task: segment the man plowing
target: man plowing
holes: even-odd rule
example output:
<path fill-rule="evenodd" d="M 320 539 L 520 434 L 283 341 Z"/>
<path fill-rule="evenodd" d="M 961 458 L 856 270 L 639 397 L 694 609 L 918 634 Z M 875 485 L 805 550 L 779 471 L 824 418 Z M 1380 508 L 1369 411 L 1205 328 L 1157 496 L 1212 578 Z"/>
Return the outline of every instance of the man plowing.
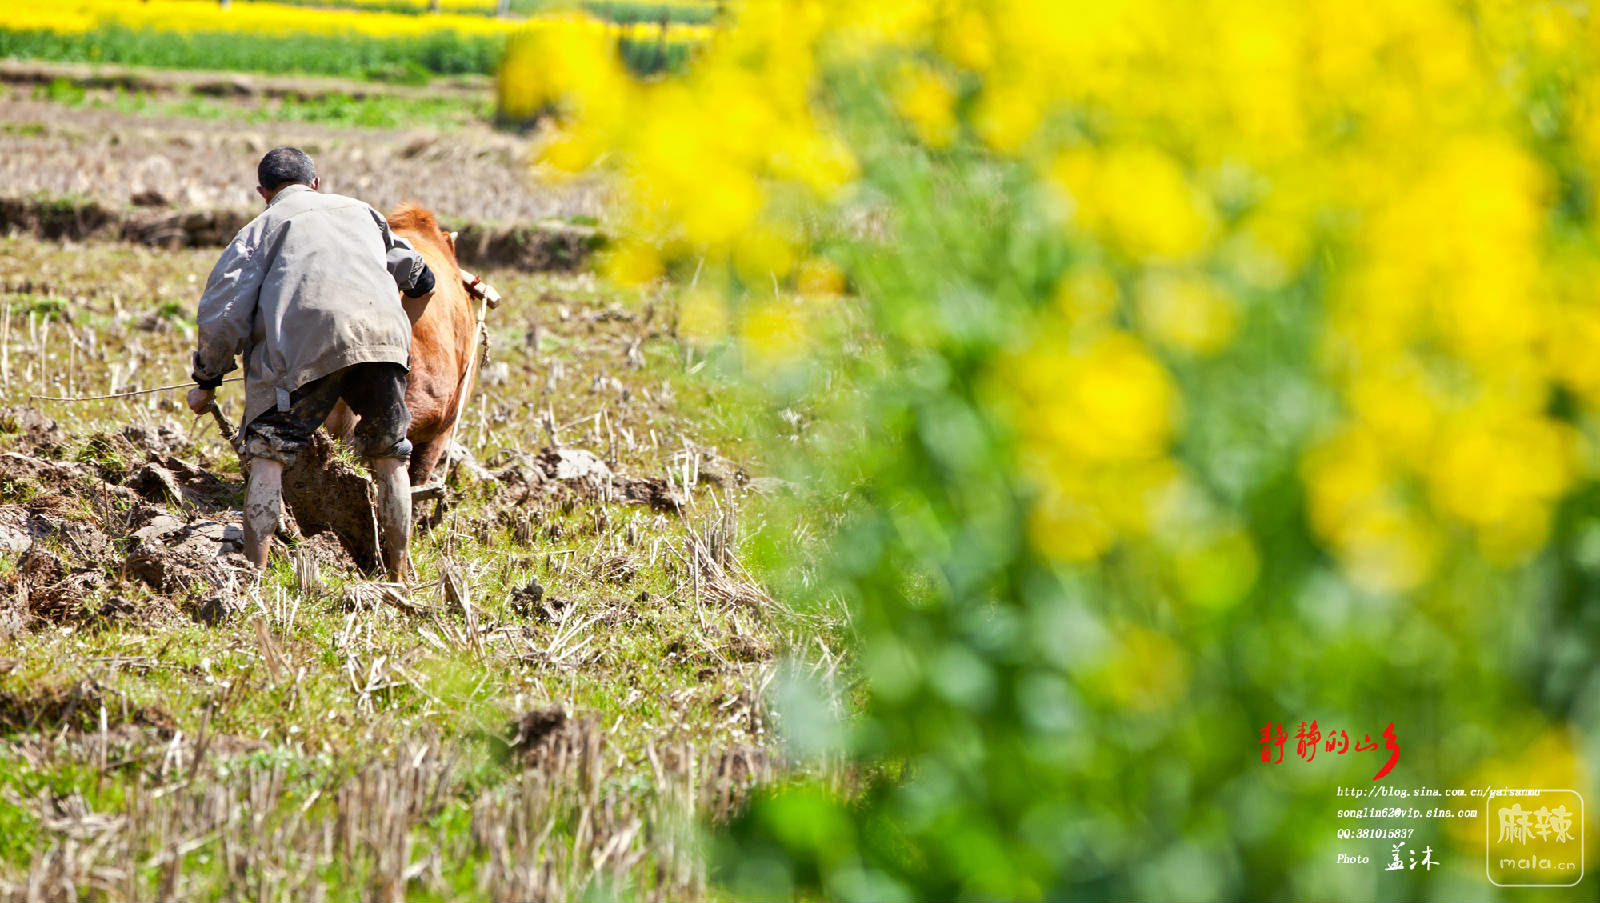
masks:
<path fill-rule="evenodd" d="M 405 397 L 411 327 L 395 288 L 416 299 L 434 290 L 434 276 L 417 251 L 391 232 L 384 216 L 360 200 L 316 191 L 319 183 L 312 160 L 298 148 L 271 150 L 258 164 L 258 190 L 267 209 L 238 233 L 213 269 L 199 303 L 198 340 L 188 404 L 197 414 L 206 411 L 223 376 L 244 360 L 246 395 L 240 448 L 249 466 L 244 509 L 245 557 L 263 567 L 281 514 L 282 474 L 341 398 L 360 418 L 354 435 L 358 452 L 372 464 L 377 488 L 377 515 L 381 556 L 391 579 L 408 579 L 411 500 L 406 464 L 411 452 Z"/>

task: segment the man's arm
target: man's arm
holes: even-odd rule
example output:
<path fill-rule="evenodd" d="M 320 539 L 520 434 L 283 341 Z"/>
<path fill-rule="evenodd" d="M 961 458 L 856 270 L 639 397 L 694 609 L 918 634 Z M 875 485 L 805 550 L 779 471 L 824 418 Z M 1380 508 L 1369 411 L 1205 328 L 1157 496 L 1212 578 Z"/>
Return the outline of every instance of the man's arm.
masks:
<path fill-rule="evenodd" d="M 211 272 L 198 306 L 197 325 L 197 349 L 193 358 L 192 376 L 203 398 L 191 391 L 190 406 L 202 411 L 224 375 L 237 368 L 236 357 L 244 351 L 250 336 L 264 272 L 255 244 L 241 232 L 226 248 Z"/>
<path fill-rule="evenodd" d="M 404 238 L 394 235 L 385 218 L 373 208 L 372 214 L 381 229 L 386 253 L 386 267 L 398 286 L 407 297 L 419 298 L 434 290 L 436 278 L 420 253 Z"/>

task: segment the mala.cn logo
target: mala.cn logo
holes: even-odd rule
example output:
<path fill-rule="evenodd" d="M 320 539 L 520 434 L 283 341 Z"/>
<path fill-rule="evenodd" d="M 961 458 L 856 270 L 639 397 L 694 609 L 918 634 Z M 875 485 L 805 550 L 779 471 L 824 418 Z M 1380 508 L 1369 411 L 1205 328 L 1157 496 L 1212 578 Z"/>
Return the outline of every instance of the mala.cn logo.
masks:
<path fill-rule="evenodd" d="M 1583 798 L 1576 790 L 1549 790 L 1492 791 L 1485 800 L 1486 871 L 1490 882 L 1503 887 L 1575 886 L 1584 875 Z"/>

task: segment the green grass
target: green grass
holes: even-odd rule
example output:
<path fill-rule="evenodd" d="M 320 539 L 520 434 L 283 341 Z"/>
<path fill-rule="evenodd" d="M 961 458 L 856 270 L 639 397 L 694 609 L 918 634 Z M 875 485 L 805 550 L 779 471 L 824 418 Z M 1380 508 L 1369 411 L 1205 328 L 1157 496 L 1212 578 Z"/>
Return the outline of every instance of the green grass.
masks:
<path fill-rule="evenodd" d="M 253 123 L 292 122 L 389 129 L 426 123 L 431 127 L 455 127 L 472 122 L 490 122 L 494 105 L 486 98 L 475 102 L 451 97 L 404 97 L 375 93 L 358 97 L 342 92 L 237 100 L 228 100 L 202 96 L 185 87 L 174 96 L 146 91 L 126 91 L 119 86 L 108 93 L 94 92 L 67 78 L 58 78 L 33 90 L 33 98 L 71 106 L 113 109 L 123 113 L 174 116 Z M 34 135 L 45 133 L 43 124 L 12 124 L 16 133 Z"/>
<path fill-rule="evenodd" d="M 402 97 L 378 94 L 356 97 L 342 92 L 241 100 L 223 100 L 186 92 L 174 97 L 143 92 L 125 92 L 118 88 L 108 96 L 75 95 L 66 101 L 67 105 L 114 109 L 123 113 L 185 117 L 252 123 L 290 122 L 383 129 L 404 128 L 424 123 L 433 128 L 453 128 L 472 123 L 492 121 L 493 106 L 487 98 L 470 101 L 449 96 L 433 97 Z M 43 92 L 36 92 L 42 97 L 50 96 Z"/>
<path fill-rule="evenodd" d="M 81 33 L 66 34 L 45 30 L 0 30 L 0 57 L 125 64 L 178 69 L 212 69 L 339 76 L 408 83 L 424 83 L 434 75 L 493 74 L 503 49 L 502 37 L 463 35 L 450 30 L 425 35 L 384 38 L 361 35 L 295 35 L 291 40 L 281 36 L 218 32 L 173 33 L 113 25 L 100 25 Z"/>
<path fill-rule="evenodd" d="M 88 91 L 82 84 L 64 77 L 57 77 L 46 84 L 38 86 L 34 92 L 34 98 L 72 105 L 83 103 L 87 98 Z"/>
<path fill-rule="evenodd" d="M 42 30 L 0 30 L 0 58 L 119 64 L 166 68 L 336 76 L 419 86 L 438 76 L 494 74 L 504 51 L 505 37 L 464 35 L 451 30 L 418 36 L 378 37 L 358 34 L 273 36 L 225 32 L 172 33 L 110 24 L 71 34 Z M 648 39 L 619 38 L 618 55 L 630 70 L 640 76 L 681 70 L 691 56 L 691 45 Z M 58 80 L 45 87 L 49 99 L 71 102 L 79 98 L 85 89 L 69 81 Z"/>
<path fill-rule="evenodd" d="M 51 319 L 60 318 L 67 309 L 67 302 L 64 298 L 52 296 L 26 295 L 20 295 L 17 300 L 21 303 L 14 305 L 13 310 L 20 316 L 34 315 L 44 319 Z"/>

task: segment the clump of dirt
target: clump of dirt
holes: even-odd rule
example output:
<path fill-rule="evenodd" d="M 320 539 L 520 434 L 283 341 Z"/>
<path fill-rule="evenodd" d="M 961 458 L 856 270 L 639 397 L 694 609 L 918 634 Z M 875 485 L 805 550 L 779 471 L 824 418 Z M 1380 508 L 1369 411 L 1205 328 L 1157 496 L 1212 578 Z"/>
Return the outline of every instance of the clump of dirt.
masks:
<path fill-rule="evenodd" d="M 243 612 L 245 604 L 238 592 L 236 584 L 231 583 L 205 590 L 193 598 L 185 608 L 189 616 L 198 623 L 214 625 L 224 622 Z"/>
<path fill-rule="evenodd" d="M 90 503 L 114 498 L 126 501 L 137 497 L 132 490 L 106 482 L 93 467 L 83 463 L 51 460 L 14 451 L 0 454 L 0 501 L 24 501 L 36 510 L 55 508 L 63 509 L 72 507 L 74 500 Z"/>
<path fill-rule="evenodd" d="M 563 707 L 558 704 L 553 704 L 544 708 L 531 710 L 521 715 L 514 724 L 515 733 L 511 743 L 513 749 L 524 751 L 537 747 L 562 730 L 568 723 L 569 719 Z"/>
<path fill-rule="evenodd" d="M 744 486 L 750 481 L 750 474 L 743 468 L 712 450 L 698 448 L 693 455 L 693 469 L 696 480 L 726 486 Z"/>
<path fill-rule="evenodd" d="M 212 512 L 232 508 L 238 504 L 241 486 L 238 480 L 224 478 L 179 456 L 189 448 L 188 440 L 177 427 L 169 422 L 155 425 L 128 425 L 118 431 L 91 435 L 73 455 L 77 462 L 90 465 L 100 479 L 130 490 L 145 500 L 161 504 L 184 504 Z"/>
<path fill-rule="evenodd" d="M 362 570 L 375 570 L 380 564 L 371 480 L 357 468 L 335 457 L 333 440 L 319 429 L 308 446 L 300 451 L 293 466 L 285 468 L 283 480 L 283 496 L 302 533 L 309 538 L 327 530 L 336 535 L 351 560 Z"/>
<path fill-rule="evenodd" d="M 7 642 L 14 637 L 24 633 L 30 620 L 25 601 L 18 598 L 13 593 L 0 598 L 0 643 Z"/>
<path fill-rule="evenodd" d="M 147 500 L 160 503 L 182 503 L 210 511 L 230 508 L 239 497 L 240 489 L 238 482 L 225 479 L 170 455 L 154 456 L 129 478 L 126 485 Z"/>
<path fill-rule="evenodd" d="M 103 612 L 91 602 L 97 592 L 112 584 L 111 576 L 91 567 L 72 568 L 57 554 L 44 548 L 33 548 L 19 562 L 18 579 L 26 589 L 27 618 L 19 618 L 19 626 L 24 626 L 35 617 L 54 623 L 62 623 L 91 620 Z M 125 611 L 120 601 L 108 604 L 102 611 L 114 616 Z"/>
<path fill-rule="evenodd" d="M 595 454 L 586 450 L 569 448 L 546 448 L 541 450 L 535 459 L 547 478 L 569 483 L 573 482 L 598 485 L 610 481 L 613 476 L 612 470 Z"/>
<path fill-rule="evenodd" d="M 685 504 L 682 494 L 661 477 L 624 479 L 619 486 L 619 496 L 623 501 L 646 506 L 666 512 L 676 512 Z"/>
<path fill-rule="evenodd" d="M 117 434 L 131 446 L 156 456 L 170 456 L 182 451 L 188 444 L 188 440 L 179 428 L 170 421 L 152 425 L 130 424 L 123 427 Z"/>
<path fill-rule="evenodd" d="M 541 769 L 556 775 L 563 775 L 598 767 L 602 735 L 593 719 L 570 717 L 558 703 L 526 712 L 510 725 L 514 734 L 509 747 L 517 761 L 525 767 Z"/>
<path fill-rule="evenodd" d="M 15 434 L 21 439 L 24 446 L 37 449 L 44 448 L 58 448 L 62 440 L 62 430 L 54 420 L 32 408 L 7 406 L 0 408 L 0 434 Z"/>
<path fill-rule="evenodd" d="M 249 566 L 242 557 L 242 530 L 238 525 L 203 518 L 187 521 L 170 514 L 161 514 L 129 537 L 123 567 L 125 574 L 141 581 L 160 593 L 178 594 L 236 583 L 238 571 Z"/>
<path fill-rule="evenodd" d="M 495 499 L 501 506 L 519 506 L 529 504 L 536 498 L 620 501 L 675 512 L 685 503 L 681 493 L 661 478 L 640 478 L 617 474 L 594 453 L 583 449 L 546 447 L 536 454 L 505 452 L 496 460 L 501 468 L 490 475 L 500 486 Z"/>
<path fill-rule="evenodd" d="M 297 551 L 309 554 L 319 567 L 330 567 L 340 571 L 352 572 L 360 570 L 356 561 L 351 555 L 338 535 L 329 529 L 305 538 L 295 547 Z"/>
<path fill-rule="evenodd" d="M 546 598 L 545 587 L 534 577 L 524 586 L 513 591 L 510 599 L 513 610 L 523 617 L 532 617 L 539 613 L 540 609 Z"/>
<path fill-rule="evenodd" d="M 237 584 L 248 565 L 239 554 L 240 538 L 238 526 L 201 518 L 187 521 L 153 506 L 133 510 L 132 516 L 149 521 L 122 539 L 113 539 L 92 522 L 70 521 L 17 506 L 0 506 L 0 548 L 20 553 L 15 570 L 0 585 L 0 596 L 20 600 L 21 605 L 6 606 L 0 617 L 0 636 L 13 636 L 39 619 L 49 623 L 166 621 L 183 608 L 226 606 L 237 600 Z M 159 595 L 154 599 L 134 604 L 124 590 L 128 580 L 143 583 Z"/>
<path fill-rule="evenodd" d="M 66 446 L 56 424 L 25 410 L 0 410 L 0 429 L 17 433 L 19 450 L 0 454 L 0 551 L 18 556 L 0 585 L 0 638 L 13 636 L 39 623 L 84 623 L 167 622 L 184 611 L 208 621 L 237 606 L 237 576 L 246 563 L 237 554 L 243 537 L 226 513 L 240 485 L 173 455 L 188 444 L 171 426 L 131 426 Z M 135 587 L 142 583 L 155 593 L 154 597 Z M 34 456 L 45 452 L 72 460 Z M 182 515 L 167 506 L 182 505 Z"/>
<path fill-rule="evenodd" d="M 124 621 L 132 611 L 126 600 L 116 596 L 106 597 L 101 591 L 114 585 L 115 544 L 93 524 L 71 521 L 44 510 L 15 505 L 0 505 L 0 550 L 17 554 L 16 566 L 0 586 L 0 638 L 9 638 L 27 629 L 38 618 L 54 623 L 87 621 L 102 617 Z"/>

